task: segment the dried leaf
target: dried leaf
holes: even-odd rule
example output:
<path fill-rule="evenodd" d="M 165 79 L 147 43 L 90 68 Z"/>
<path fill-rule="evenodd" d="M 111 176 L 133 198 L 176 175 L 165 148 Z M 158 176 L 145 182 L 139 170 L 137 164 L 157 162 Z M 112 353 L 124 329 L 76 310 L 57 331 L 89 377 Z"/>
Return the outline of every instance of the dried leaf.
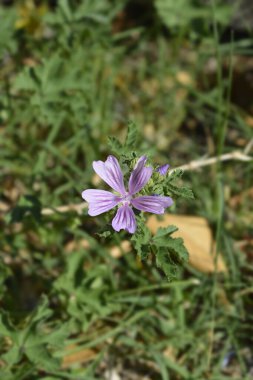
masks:
<path fill-rule="evenodd" d="M 83 349 L 74 353 L 68 354 L 63 358 L 62 367 L 63 368 L 67 368 L 74 364 L 78 364 L 85 363 L 95 358 L 97 354 L 97 352 L 91 349 L 87 348 Z M 72 345 L 67 348 L 72 350 L 77 347 Z"/>

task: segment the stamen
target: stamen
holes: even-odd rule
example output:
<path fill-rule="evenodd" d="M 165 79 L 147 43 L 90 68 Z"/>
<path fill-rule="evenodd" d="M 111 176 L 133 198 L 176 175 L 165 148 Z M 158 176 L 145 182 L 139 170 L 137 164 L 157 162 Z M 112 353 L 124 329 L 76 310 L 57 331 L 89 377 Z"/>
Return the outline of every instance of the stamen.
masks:
<path fill-rule="evenodd" d="M 127 193 L 121 198 L 122 200 L 122 204 L 124 205 L 128 204 L 126 205 L 130 205 L 132 197 L 129 193 Z"/>

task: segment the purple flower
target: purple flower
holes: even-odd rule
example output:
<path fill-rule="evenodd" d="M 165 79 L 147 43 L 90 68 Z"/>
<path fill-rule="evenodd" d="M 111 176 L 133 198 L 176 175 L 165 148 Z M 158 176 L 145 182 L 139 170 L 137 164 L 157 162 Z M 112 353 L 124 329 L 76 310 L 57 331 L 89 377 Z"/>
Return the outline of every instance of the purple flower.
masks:
<path fill-rule="evenodd" d="M 152 173 L 152 167 L 144 167 L 147 160 L 145 156 L 141 156 L 130 176 L 128 184 L 128 192 L 125 188 L 122 172 L 118 161 L 114 156 L 110 155 L 105 162 L 101 161 L 93 161 L 93 169 L 117 194 L 112 193 L 104 190 L 89 189 L 82 192 L 82 198 L 89 203 L 88 215 L 92 216 L 96 216 L 112 209 L 117 205 L 120 205 L 115 216 L 112 221 L 112 227 L 117 231 L 124 229 L 130 233 L 134 233 L 136 229 L 136 222 L 134 213 L 132 207 L 139 210 L 158 214 L 162 214 L 165 212 L 165 208 L 171 206 L 173 202 L 170 197 L 162 196 L 135 196 L 147 183 L 151 177 Z"/>
<path fill-rule="evenodd" d="M 169 164 L 165 164 L 160 166 L 155 170 L 160 174 L 164 176 L 167 174 L 168 169 L 170 166 Z"/>

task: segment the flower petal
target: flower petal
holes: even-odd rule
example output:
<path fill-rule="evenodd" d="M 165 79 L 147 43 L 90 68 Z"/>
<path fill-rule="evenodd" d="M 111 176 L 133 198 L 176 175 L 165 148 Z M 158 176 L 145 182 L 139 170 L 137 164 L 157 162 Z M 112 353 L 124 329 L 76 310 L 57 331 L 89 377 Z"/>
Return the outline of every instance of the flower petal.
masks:
<path fill-rule="evenodd" d="M 93 164 L 93 168 L 96 173 L 110 186 L 116 191 L 123 195 L 126 193 L 125 187 L 124 185 L 123 176 L 118 160 L 113 156 L 108 156 L 107 160 L 105 162 L 101 161 L 94 161 Z"/>
<path fill-rule="evenodd" d="M 91 216 L 95 216 L 103 213 L 110 210 L 111 209 L 117 205 L 120 201 L 120 197 L 119 197 L 112 193 L 107 191 L 102 190 L 90 189 L 89 189 L 82 192 L 82 198 L 88 202 L 89 203 L 89 207 L 88 214 Z"/>
<path fill-rule="evenodd" d="M 132 209 L 129 205 L 125 204 L 120 207 L 117 212 L 113 220 L 112 221 L 112 226 L 117 232 L 123 229 L 127 230 L 130 233 L 134 233 L 136 229 L 136 224 L 135 215 Z"/>
<path fill-rule="evenodd" d="M 157 173 L 158 171 L 160 175 L 164 176 L 166 175 L 168 170 L 170 166 L 169 164 L 165 164 L 160 166 L 156 169 Z"/>
<path fill-rule="evenodd" d="M 173 201 L 171 197 L 165 196 L 156 195 L 157 199 L 161 205 L 165 208 L 170 207 L 173 203 Z"/>
<path fill-rule="evenodd" d="M 129 181 L 129 194 L 132 195 L 136 193 L 142 189 L 146 184 L 149 180 L 152 174 L 152 167 L 146 167 L 144 166 L 147 160 L 146 156 L 142 156 L 138 161 L 132 173 L 131 174 Z"/>
<path fill-rule="evenodd" d="M 133 206 L 134 207 L 139 210 L 153 213 L 158 214 L 162 214 L 165 212 L 165 208 L 171 206 L 173 202 L 171 198 L 170 197 L 158 196 L 154 196 L 143 196 L 132 199 L 131 202 Z"/>

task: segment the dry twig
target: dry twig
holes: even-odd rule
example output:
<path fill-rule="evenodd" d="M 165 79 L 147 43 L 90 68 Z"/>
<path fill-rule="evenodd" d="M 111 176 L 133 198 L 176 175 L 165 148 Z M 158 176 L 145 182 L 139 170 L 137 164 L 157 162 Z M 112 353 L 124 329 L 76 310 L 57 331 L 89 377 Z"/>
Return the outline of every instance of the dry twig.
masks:
<path fill-rule="evenodd" d="M 243 152 L 245 155 L 249 154 L 249 153 L 253 147 L 253 137 L 246 146 Z"/>
<path fill-rule="evenodd" d="M 49 215 L 53 214 L 57 212 L 59 213 L 63 213 L 73 211 L 78 212 L 76 213 L 81 214 L 82 210 L 86 208 L 87 208 L 87 203 L 81 202 L 83 203 L 76 204 L 66 205 L 53 208 L 45 208 L 41 210 L 42 215 Z"/>
<path fill-rule="evenodd" d="M 253 158 L 239 151 L 233 151 L 235 152 L 228 153 L 220 156 L 203 159 L 198 160 L 190 162 L 189 164 L 183 165 L 175 169 L 181 169 L 185 171 L 190 170 L 195 170 L 201 167 L 206 166 L 212 165 L 218 162 L 225 161 L 235 160 L 240 161 L 248 162 L 253 160 Z"/>

